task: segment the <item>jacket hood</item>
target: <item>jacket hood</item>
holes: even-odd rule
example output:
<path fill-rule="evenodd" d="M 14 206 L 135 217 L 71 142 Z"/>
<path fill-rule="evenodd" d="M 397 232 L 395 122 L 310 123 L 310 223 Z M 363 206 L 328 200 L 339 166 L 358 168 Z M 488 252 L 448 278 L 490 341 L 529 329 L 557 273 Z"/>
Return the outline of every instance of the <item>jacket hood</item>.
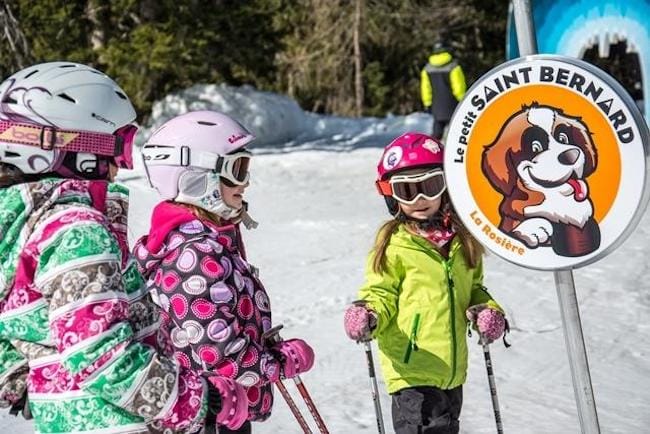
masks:
<path fill-rule="evenodd" d="M 47 178 L 36 182 L 22 183 L 0 189 L 0 301 L 12 285 L 19 255 L 29 237 L 42 217 L 55 206 L 65 204 L 70 205 L 81 204 L 92 207 L 104 214 L 115 233 L 123 253 L 128 253 L 126 238 L 126 231 L 128 207 L 128 190 L 123 186 L 102 181 L 75 180 L 69 179 Z"/>
<path fill-rule="evenodd" d="M 198 219 L 190 210 L 183 206 L 168 202 L 162 202 L 154 208 L 151 219 L 151 228 L 149 233 L 143 243 L 147 250 L 152 254 L 158 253 L 163 245 L 169 233 L 180 225 Z"/>
<path fill-rule="evenodd" d="M 140 272 L 145 280 L 149 279 L 152 273 L 156 271 L 160 264 L 170 251 L 177 247 L 179 242 L 174 241 L 170 244 L 167 239 L 169 234 L 185 223 L 197 220 L 197 217 L 187 208 L 171 202 L 161 202 L 156 206 L 152 212 L 150 230 L 149 234 L 142 237 L 136 242 L 133 251 Z"/>

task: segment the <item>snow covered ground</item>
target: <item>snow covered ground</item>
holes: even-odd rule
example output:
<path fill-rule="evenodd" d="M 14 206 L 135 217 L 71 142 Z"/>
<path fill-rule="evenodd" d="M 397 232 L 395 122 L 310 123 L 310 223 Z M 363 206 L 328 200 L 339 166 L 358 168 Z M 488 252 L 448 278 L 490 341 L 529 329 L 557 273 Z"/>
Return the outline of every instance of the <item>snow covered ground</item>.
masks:
<path fill-rule="evenodd" d="M 261 223 L 258 229 L 244 232 L 250 261 L 261 269 L 261 277 L 271 296 L 275 324 L 284 324 L 283 337 L 303 337 L 315 347 L 317 358 L 314 370 L 302 376 L 332 434 L 377 433 L 363 348 L 346 339 L 342 325 L 343 309 L 354 298 L 363 278 L 363 265 L 378 225 L 388 217 L 383 201 L 374 190 L 375 167 L 385 141 L 409 129 L 427 131 L 431 118 L 422 114 L 382 119 L 351 119 L 319 117 L 298 112 L 283 98 L 250 90 L 214 86 L 193 88 L 193 93 L 169 97 L 154 109 L 156 123 L 185 109 L 212 108 L 229 112 L 244 122 L 248 118 L 262 139 L 253 162 L 251 184 L 246 193 L 252 216 Z M 650 264 L 646 256 L 650 239 L 650 218 L 646 213 L 635 233 L 615 252 L 599 262 L 574 272 L 602 433 L 648 433 L 650 424 L 650 292 L 647 280 Z M 491 346 L 505 433 L 561 434 L 580 431 L 552 272 L 527 271 L 489 254 L 486 260 L 486 284 L 508 313 L 512 329 L 509 350 L 499 343 Z M 495 427 L 481 346 L 472 345 L 469 376 L 461 420 L 461 433 L 494 433 Z M 156 195 L 146 185 L 140 168 L 120 176 L 131 189 L 131 239 L 144 234 Z M 301 433 L 281 396 L 277 393 L 273 416 L 265 423 L 254 425 L 254 433 Z M 32 433 L 28 423 L 1 413 L 0 433 Z M 265 141 L 260 132 L 272 130 L 276 137 L 288 137 L 287 129 L 298 138 L 279 146 L 275 140 Z M 381 382 L 382 402 L 387 432 L 393 432 L 390 421 L 390 400 Z M 283 116 L 292 122 L 282 123 Z"/>

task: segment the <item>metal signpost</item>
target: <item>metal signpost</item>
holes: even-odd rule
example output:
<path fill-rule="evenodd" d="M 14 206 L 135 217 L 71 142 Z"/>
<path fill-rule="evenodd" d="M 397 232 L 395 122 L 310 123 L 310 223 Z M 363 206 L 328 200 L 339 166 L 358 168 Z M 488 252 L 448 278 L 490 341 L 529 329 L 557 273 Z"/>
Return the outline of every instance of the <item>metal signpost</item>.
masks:
<path fill-rule="evenodd" d="M 513 0 L 514 16 L 521 57 L 495 67 L 474 84 L 454 113 L 446 143 L 445 169 L 450 196 L 461 219 L 473 235 L 492 252 L 513 263 L 528 268 L 554 272 L 555 280 L 581 430 L 585 433 L 600 433 L 599 425 L 573 278 L 572 269 L 595 262 L 615 250 L 635 228 L 648 202 L 649 135 L 647 126 L 635 103 L 618 82 L 596 67 L 576 59 L 555 55 L 538 55 L 529 0 Z"/>

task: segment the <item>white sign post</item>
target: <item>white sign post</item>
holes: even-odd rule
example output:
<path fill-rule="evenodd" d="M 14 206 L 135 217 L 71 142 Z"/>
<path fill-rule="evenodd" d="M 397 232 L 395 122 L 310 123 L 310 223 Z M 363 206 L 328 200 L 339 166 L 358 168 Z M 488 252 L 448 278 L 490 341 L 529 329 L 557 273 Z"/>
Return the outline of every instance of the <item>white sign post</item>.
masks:
<path fill-rule="evenodd" d="M 649 202 L 649 136 L 647 126 L 634 101 L 615 80 L 598 68 L 576 59 L 552 55 L 535 55 L 536 45 L 528 1 L 515 0 L 513 4 L 520 52 L 524 56 L 498 66 L 479 79 L 468 92 L 454 113 L 446 143 L 445 169 L 450 196 L 461 219 L 473 235 L 490 250 L 508 261 L 528 268 L 554 271 L 556 286 L 582 433 L 600 433 L 574 283 L 572 269 L 595 262 L 615 250 L 635 228 Z"/>

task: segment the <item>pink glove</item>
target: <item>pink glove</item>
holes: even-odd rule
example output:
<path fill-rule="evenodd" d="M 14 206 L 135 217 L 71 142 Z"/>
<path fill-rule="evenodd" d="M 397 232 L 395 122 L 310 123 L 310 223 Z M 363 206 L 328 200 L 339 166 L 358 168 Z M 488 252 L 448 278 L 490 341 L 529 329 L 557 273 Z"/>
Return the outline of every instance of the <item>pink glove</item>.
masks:
<path fill-rule="evenodd" d="M 372 340 L 371 334 L 376 325 L 376 314 L 365 306 L 365 303 L 356 302 L 356 303 L 348 307 L 345 312 L 344 319 L 344 328 L 349 338 L 358 342 L 364 342 Z"/>
<path fill-rule="evenodd" d="M 504 334 L 506 322 L 503 314 L 499 311 L 491 308 L 484 304 L 478 304 L 467 309 L 466 314 L 468 319 L 475 324 L 479 333 L 485 340 L 489 344 L 500 338 Z"/>
<path fill-rule="evenodd" d="M 236 430 L 242 426 L 246 421 L 249 415 L 248 410 L 249 404 L 246 389 L 242 386 L 230 378 L 218 376 L 212 376 L 207 379 L 219 392 L 221 399 L 221 408 L 219 412 L 216 416 L 216 420 L 217 424 L 222 425 L 231 430 Z"/>
<path fill-rule="evenodd" d="M 279 353 L 281 359 L 283 378 L 292 378 L 304 372 L 308 371 L 313 367 L 314 361 L 314 353 L 312 348 L 302 339 L 290 339 L 276 343 L 273 347 L 273 350 Z"/>

